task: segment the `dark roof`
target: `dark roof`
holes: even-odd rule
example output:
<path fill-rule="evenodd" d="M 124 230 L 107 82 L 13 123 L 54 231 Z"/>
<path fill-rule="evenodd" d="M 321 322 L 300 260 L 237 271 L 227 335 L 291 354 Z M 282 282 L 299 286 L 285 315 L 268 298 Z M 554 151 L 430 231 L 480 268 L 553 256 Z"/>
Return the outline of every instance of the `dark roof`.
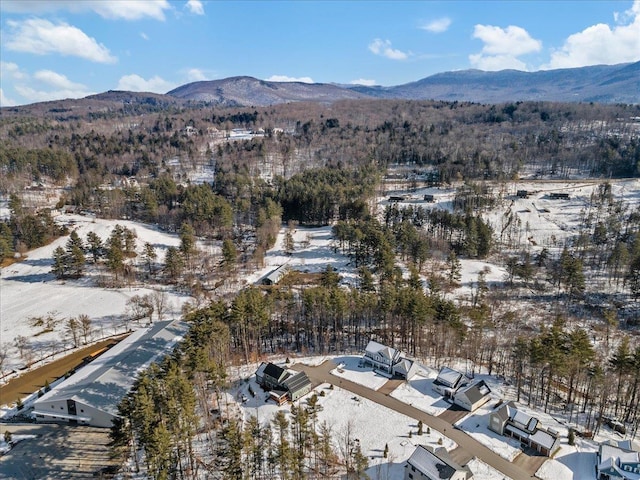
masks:
<path fill-rule="evenodd" d="M 290 392 L 295 392 L 303 389 L 311 385 L 311 382 L 305 372 L 300 372 L 288 378 L 283 382 L 284 384 Z"/>
<path fill-rule="evenodd" d="M 465 472 L 465 478 L 470 478 L 470 471 L 454 462 L 445 449 L 441 447 L 432 452 L 431 450 L 421 445 L 418 445 L 411 456 L 407 461 L 408 464 L 413 466 L 422 473 L 430 478 L 443 479 L 449 479 L 457 472 Z"/>
<path fill-rule="evenodd" d="M 464 389 L 459 393 L 465 395 L 469 400 L 473 405 L 490 393 L 490 389 L 486 384 L 484 380 L 480 380 L 480 381 Z"/>
<path fill-rule="evenodd" d="M 272 363 L 268 363 L 264 370 L 264 374 L 269 376 L 279 381 L 286 372 L 283 368 L 276 365 Z"/>

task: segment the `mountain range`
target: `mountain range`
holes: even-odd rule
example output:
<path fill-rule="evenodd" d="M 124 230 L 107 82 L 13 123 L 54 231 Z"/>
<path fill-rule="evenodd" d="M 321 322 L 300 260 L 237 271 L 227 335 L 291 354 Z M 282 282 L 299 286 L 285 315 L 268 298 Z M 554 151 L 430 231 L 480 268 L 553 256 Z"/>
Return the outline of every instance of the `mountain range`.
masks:
<path fill-rule="evenodd" d="M 521 101 L 586 102 L 640 104 L 640 62 L 613 65 L 603 65 L 532 72 L 509 70 L 490 72 L 475 70 L 467 70 L 439 73 L 414 82 L 396 86 L 371 86 L 322 83 L 280 82 L 267 81 L 245 76 L 189 83 L 163 94 L 117 91 L 110 91 L 81 99 L 55 101 L 18 107 L 6 107 L 1 110 L 25 114 L 47 111 L 52 112 L 72 110 L 76 114 L 86 111 L 102 110 L 111 106 L 144 105 L 159 109 L 172 105 L 180 106 L 189 103 L 204 103 L 221 106 L 263 106 L 295 102 L 317 102 L 329 104 L 339 100 L 360 99 L 387 99 L 465 101 L 483 103 L 499 103 Z"/>

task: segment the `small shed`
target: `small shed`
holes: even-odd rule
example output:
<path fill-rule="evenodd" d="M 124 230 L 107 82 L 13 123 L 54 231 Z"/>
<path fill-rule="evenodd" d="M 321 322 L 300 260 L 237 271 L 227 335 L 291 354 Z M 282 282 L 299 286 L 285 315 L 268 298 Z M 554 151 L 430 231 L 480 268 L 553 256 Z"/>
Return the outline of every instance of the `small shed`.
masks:
<path fill-rule="evenodd" d="M 426 194 L 423 196 L 423 200 L 426 202 L 431 203 L 435 202 L 435 198 L 433 194 Z"/>

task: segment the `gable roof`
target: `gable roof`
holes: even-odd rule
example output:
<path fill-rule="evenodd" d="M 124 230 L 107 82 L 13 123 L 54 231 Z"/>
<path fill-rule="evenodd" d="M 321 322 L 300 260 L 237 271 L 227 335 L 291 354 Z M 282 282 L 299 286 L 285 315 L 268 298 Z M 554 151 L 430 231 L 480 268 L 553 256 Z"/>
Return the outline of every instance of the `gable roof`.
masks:
<path fill-rule="evenodd" d="M 287 377 L 283 375 L 287 373 L 285 369 L 279 366 L 272 363 L 268 363 L 264 369 L 264 375 L 267 375 L 277 380 L 282 380 Z"/>
<path fill-rule="evenodd" d="M 460 472 L 466 472 L 466 478 L 470 478 L 471 473 L 466 467 L 462 467 L 452 460 L 449 456 L 446 450 L 442 447 L 432 451 L 422 445 L 418 445 L 408 460 L 406 464 L 413 466 L 422 473 L 430 478 L 447 480 L 452 478 L 455 473 Z"/>
<path fill-rule="evenodd" d="M 464 387 L 456 393 L 456 396 L 460 395 L 464 395 L 468 399 L 471 404 L 474 404 L 490 394 L 491 391 L 483 379 L 478 382 Z"/>
<path fill-rule="evenodd" d="M 311 385 L 311 381 L 310 380 L 305 372 L 300 372 L 296 374 L 287 378 L 283 383 L 286 388 L 292 393 L 303 389 Z"/>
<path fill-rule="evenodd" d="M 380 355 L 390 361 L 395 361 L 400 355 L 399 351 L 391 347 L 386 346 L 372 340 L 368 344 L 365 350 L 366 353 L 375 355 L 376 354 Z"/>
<path fill-rule="evenodd" d="M 188 330 L 188 325 L 179 321 L 154 322 L 150 327 L 135 331 L 124 340 L 84 367 L 34 402 L 34 406 L 37 411 L 39 405 L 46 402 L 65 400 L 74 400 L 116 416 L 118 412 L 118 405 L 134 384 L 138 374 L 162 356 L 169 353 L 175 344 L 181 340 Z"/>
<path fill-rule="evenodd" d="M 459 383 L 463 376 L 463 374 L 448 367 L 442 367 L 439 372 L 436 381 L 442 384 L 447 385 L 453 387 Z"/>

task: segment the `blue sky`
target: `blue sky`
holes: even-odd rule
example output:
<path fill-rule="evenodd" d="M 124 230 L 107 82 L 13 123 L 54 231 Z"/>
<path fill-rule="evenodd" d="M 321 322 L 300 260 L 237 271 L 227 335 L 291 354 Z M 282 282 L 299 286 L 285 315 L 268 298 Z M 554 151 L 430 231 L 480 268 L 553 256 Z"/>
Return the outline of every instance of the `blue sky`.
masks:
<path fill-rule="evenodd" d="M 0 105 L 9 106 L 63 98 L 76 98 L 113 89 L 164 93 L 177 86 L 194 81 L 245 75 L 268 80 L 396 85 L 411 82 L 439 72 L 466 69 L 499 70 L 509 68 L 527 71 L 640 61 L 640 0 L 592 0 L 490 1 L 478 0 L 418 1 L 264 0 L 260 1 L 222 0 L 0 0 Z"/>

